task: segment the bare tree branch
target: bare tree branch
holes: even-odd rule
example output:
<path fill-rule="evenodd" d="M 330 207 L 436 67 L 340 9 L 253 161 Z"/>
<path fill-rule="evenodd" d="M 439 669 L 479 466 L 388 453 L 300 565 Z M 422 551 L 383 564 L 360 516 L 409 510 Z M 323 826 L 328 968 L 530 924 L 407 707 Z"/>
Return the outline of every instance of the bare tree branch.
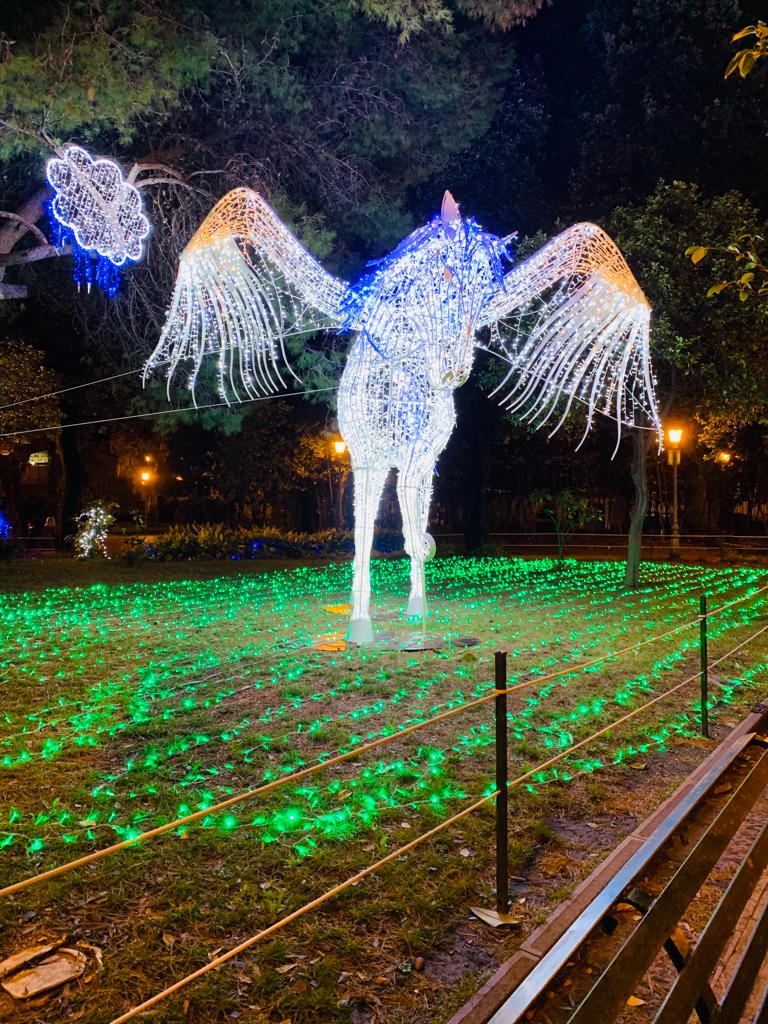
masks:
<path fill-rule="evenodd" d="M 68 244 L 57 247 L 50 244 L 46 241 L 44 245 L 15 253 L 0 254 L 0 266 L 23 265 L 53 257 L 66 256 L 72 254 L 72 246 Z"/>
<path fill-rule="evenodd" d="M 0 283 L 0 300 L 9 299 L 22 299 L 27 297 L 27 287 L 22 285 L 13 285 Z"/>
<path fill-rule="evenodd" d="M 0 211 L 0 218 L 3 218 L 15 221 L 25 226 L 27 230 L 33 233 L 43 245 L 48 245 L 48 241 L 46 237 L 40 229 L 35 224 L 25 220 L 17 214 L 7 211 Z"/>

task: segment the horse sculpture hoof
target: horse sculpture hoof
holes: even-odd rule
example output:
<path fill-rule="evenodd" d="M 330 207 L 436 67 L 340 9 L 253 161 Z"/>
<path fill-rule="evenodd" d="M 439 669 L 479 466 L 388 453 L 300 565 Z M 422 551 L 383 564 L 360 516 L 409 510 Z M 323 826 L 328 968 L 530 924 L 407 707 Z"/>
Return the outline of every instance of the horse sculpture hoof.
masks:
<path fill-rule="evenodd" d="M 350 620 L 346 636 L 346 640 L 351 643 L 362 645 L 373 643 L 374 637 L 372 624 L 370 618 L 358 618 Z"/>
<path fill-rule="evenodd" d="M 415 618 L 422 619 L 424 616 L 424 597 L 413 596 L 409 600 L 406 614 L 408 618 Z"/>

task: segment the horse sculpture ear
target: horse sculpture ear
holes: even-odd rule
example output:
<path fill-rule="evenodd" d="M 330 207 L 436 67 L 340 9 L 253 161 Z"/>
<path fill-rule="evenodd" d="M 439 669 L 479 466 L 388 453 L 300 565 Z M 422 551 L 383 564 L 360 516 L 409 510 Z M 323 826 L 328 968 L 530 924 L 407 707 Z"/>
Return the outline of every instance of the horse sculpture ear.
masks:
<path fill-rule="evenodd" d="M 443 197 L 441 209 L 441 218 L 445 232 L 450 239 L 454 239 L 461 221 L 460 209 L 458 204 L 450 192 L 446 190 Z"/>

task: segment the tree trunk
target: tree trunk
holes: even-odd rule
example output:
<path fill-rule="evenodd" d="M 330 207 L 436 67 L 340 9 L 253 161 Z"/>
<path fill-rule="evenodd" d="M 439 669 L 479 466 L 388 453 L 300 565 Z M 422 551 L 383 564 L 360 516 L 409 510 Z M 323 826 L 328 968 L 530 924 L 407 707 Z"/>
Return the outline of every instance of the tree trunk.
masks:
<path fill-rule="evenodd" d="M 558 561 L 561 562 L 564 560 L 565 552 L 565 535 L 562 527 L 558 524 L 556 524 L 556 533 L 558 549 Z"/>
<path fill-rule="evenodd" d="M 487 510 L 487 486 L 490 473 L 490 459 L 492 443 L 499 419 L 499 415 L 485 393 L 481 391 L 471 381 L 460 390 L 459 416 L 471 422 L 471 427 L 465 430 L 466 449 L 462 477 L 462 504 L 465 547 L 468 552 L 477 551 L 487 542 L 489 533 Z"/>
<path fill-rule="evenodd" d="M 62 548 L 64 543 L 65 529 L 64 531 L 65 500 L 67 484 L 67 469 L 61 439 L 61 432 L 57 432 L 55 443 L 55 449 L 58 467 L 57 478 L 57 487 L 56 491 L 57 499 L 55 542 L 57 548 Z"/>
<path fill-rule="evenodd" d="M 21 204 L 12 219 L 0 218 L 0 254 L 8 254 L 15 246 L 32 228 L 43 216 L 45 212 L 45 203 L 52 193 L 48 185 L 42 187 Z M 0 279 L 4 271 L 0 269 Z M 41 240 L 46 241 L 43 235 Z"/>
<path fill-rule="evenodd" d="M 647 475 L 647 455 L 652 433 L 641 429 L 632 430 L 633 450 L 631 473 L 635 491 L 634 508 L 629 531 L 626 569 L 624 583 L 628 587 L 637 587 L 639 583 L 639 571 L 641 556 L 643 527 L 649 504 L 649 491 Z"/>
<path fill-rule="evenodd" d="M 8 522 L 13 536 L 22 537 L 26 535 L 26 524 L 21 521 L 21 480 L 22 464 L 15 453 L 11 452 L 8 456 L 0 456 L 0 493 L 4 496 L 6 505 Z"/>

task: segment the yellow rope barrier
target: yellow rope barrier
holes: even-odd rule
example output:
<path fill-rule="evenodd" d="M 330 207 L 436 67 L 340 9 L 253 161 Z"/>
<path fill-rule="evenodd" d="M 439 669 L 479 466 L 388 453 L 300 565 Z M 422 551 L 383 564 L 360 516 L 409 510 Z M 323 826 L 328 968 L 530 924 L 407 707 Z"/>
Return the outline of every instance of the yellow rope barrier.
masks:
<path fill-rule="evenodd" d="M 114 853 L 129 848 L 252 798 L 269 792 L 333 765 L 347 760 L 406 735 L 483 704 L 495 698 L 497 691 L 495 690 L 485 696 L 336 756 L 320 762 L 200 810 L 84 856 L 0 889 L 0 897 L 11 896 L 26 889 L 102 859 Z M 597 664 L 611 660 L 698 624 L 700 616 L 695 620 L 679 625 L 664 633 L 611 653 L 550 673 L 517 683 L 503 691 L 508 694 L 567 675 L 580 672 Z M 759 590 L 714 609 L 710 615 L 755 596 L 763 590 L 768 590 L 768 584 Z"/>
<path fill-rule="evenodd" d="M 468 807 L 463 809 L 430 830 L 382 858 L 326 892 L 203 966 L 110 1022 L 110 1024 L 125 1024 L 198 978 L 221 966 L 241 953 L 274 934 L 310 911 L 324 904 L 387 864 L 408 852 L 486 804 L 497 796 L 499 791 L 495 790 Z M 699 672 L 690 677 L 580 741 L 512 780 L 508 788 L 516 786 L 644 711 L 699 678 Z M 767 625 L 710 664 L 717 665 L 767 630 Z"/>

